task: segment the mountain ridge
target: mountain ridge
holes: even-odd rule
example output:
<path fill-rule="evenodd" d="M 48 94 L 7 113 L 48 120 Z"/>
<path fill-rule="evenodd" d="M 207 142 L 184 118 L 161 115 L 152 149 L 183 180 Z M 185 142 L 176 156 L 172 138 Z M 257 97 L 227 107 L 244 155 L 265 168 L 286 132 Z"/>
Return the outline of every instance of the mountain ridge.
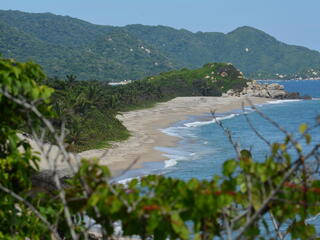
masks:
<path fill-rule="evenodd" d="M 68 74 L 75 74 L 80 79 L 87 80 L 91 79 L 113 81 L 120 81 L 126 79 L 134 80 L 168 71 L 185 67 L 193 69 L 199 67 L 208 62 L 230 62 L 243 71 L 247 77 L 258 78 L 269 77 L 277 74 L 292 75 L 313 68 L 318 68 L 320 64 L 320 52 L 303 47 L 283 43 L 272 36 L 258 29 L 248 26 L 239 27 L 229 33 L 209 32 L 192 32 L 188 30 L 159 25 L 154 27 L 140 24 L 133 24 L 120 27 L 93 24 L 83 20 L 67 16 L 61 16 L 50 13 L 29 13 L 13 10 L 0 10 L 0 52 L 6 57 L 12 57 L 20 61 L 33 60 L 42 65 L 46 73 L 52 77 L 56 76 L 61 78 Z M 117 41 L 109 40 L 113 38 Z"/>

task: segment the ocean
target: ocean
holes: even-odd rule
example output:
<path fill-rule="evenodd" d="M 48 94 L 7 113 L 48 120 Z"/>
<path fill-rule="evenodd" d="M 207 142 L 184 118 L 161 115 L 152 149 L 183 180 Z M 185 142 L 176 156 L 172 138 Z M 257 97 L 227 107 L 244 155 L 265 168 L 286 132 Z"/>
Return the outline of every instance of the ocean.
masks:
<path fill-rule="evenodd" d="M 129 179 L 149 174 L 158 174 L 187 180 L 191 178 L 205 179 L 209 179 L 216 175 L 221 174 L 221 169 L 224 161 L 235 157 L 235 153 L 227 137 L 222 130 L 215 122 L 210 113 L 199 116 L 195 116 L 183 121 L 178 122 L 168 128 L 160 130 L 167 134 L 179 137 L 180 139 L 176 146 L 168 148 L 157 146 L 159 150 L 163 151 L 168 160 L 164 162 L 154 163 L 146 163 L 142 169 L 136 169 L 128 172 L 116 180 L 121 181 L 126 181 Z M 284 80 L 280 81 L 276 80 L 267 83 L 275 82 L 284 85 L 286 90 L 292 92 L 298 92 L 302 95 L 309 94 L 314 100 L 280 100 L 271 102 L 261 105 L 256 105 L 260 110 L 290 132 L 297 133 L 300 123 L 314 124 L 318 115 L 320 115 L 320 80 Z M 253 132 L 246 120 L 245 115 L 249 118 L 257 130 L 271 142 L 280 142 L 284 140 L 284 135 L 268 122 L 260 117 L 251 107 L 246 108 L 224 113 L 216 115 L 231 132 L 234 140 L 239 143 L 240 147 L 251 150 L 256 161 L 262 161 L 269 151 L 269 147 L 260 139 Z M 320 131 L 318 129 L 312 132 L 313 141 L 320 141 Z M 306 152 L 309 146 L 303 146 Z"/>

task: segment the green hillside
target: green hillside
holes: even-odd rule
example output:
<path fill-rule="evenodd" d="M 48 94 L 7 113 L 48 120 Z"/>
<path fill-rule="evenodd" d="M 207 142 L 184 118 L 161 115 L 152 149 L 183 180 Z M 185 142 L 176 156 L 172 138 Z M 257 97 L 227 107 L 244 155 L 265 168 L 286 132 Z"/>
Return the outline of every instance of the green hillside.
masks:
<path fill-rule="evenodd" d="M 313 67 L 320 66 L 320 52 L 310 50 L 304 47 L 290 45 L 280 42 L 273 37 L 261 31 L 251 27 L 241 27 L 227 34 L 219 33 L 205 33 L 201 32 L 193 33 L 186 30 L 177 30 L 169 27 L 159 26 L 155 27 L 139 25 L 130 25 L 125 27 L 137 37 L 155 46 L 162 52 L 176 62 L 189 67 L 197 67 L 201 65 L 205 62 L 213 61 L 220 62 L 230 62 L 243 71 L 247 76 L 254 77 L 262 77 L 266 74 L 291 74 L 296 73 L 304 69 Z"/>
<path fill-rule="evenodd" d="M 95 25 L 74 18 L 58 16 L 49 13 L 41 14 L 32 14 L 15 11 L 0 11 L 0 51 L 5 57 L 14 58 L 21 61 L 33 60 L 42 65 L 46 73 L 50 76 L 63 77 L 68 74 L 76 74 L 79 79 L 90 79 L 110 81 L 114 81 L 128 79 L 139 79 L 149 75 L 156 74 L 176 68 L 179 65 L 175 65 L 158 51 L 148 44 L 133 36 L 127 31 L 121 28 Z"/>
<path fill-rule="evenodd" d="M 58 119 L 64 119 L 69 133 L 66 140 L 69 145 L 69 149 L 73 151 L 78 151 L 105 146 L 108 142 L 126 139 L 129 135 L 128 131 L 115 116 L 120 112 L 153 106 L 156 102 L 166 101 L 179 96 L 218 96 L 230 89 L 238 89 L 243 88 L 247 80 L 243 78 L 242 74 L 232 65 L 223 63 L 209 63 L 198 69 L 191 70 L 187 69 L 162 73 L 158 75 L 135 81 L 125 85 L 112 86 L 104 82 L 92 81 L 80 81 L 70 78 L 66 80 L 49 79 L 46 84 L 56 90 L 53 96 L 54 107 L 59 116 Z"/>
<path fill-rule="evenodd" d="M 10 57 L 22 61 L 33 60 L 42 65 L 46 73 L 50 76 L 63 77 L 67 74 L 75 74 L 80 79 L 92 79 L 110 81 L 118 81 L 128 79 L 134 80 L 183 67 L 197 68 L 208 62 L 230 62 L 243 71 L 246 76 L 256 78 L 272 77 L 278 74 L 290 76 L 305 70 L 320 67 L 320 53 L 306 48 L 283 43 L 262 31 L 249 27 L 241 27 L 229 33 L 199 32 L 195 33 L 185 30 L 180 30 L 163 26 L 130 25 L 123 27 L 102 26 L 93 24 L 77 19 L 65 16 L 58 16 L 50 13 L 34 14 L 17 11 L 0 11 L 0 52 L 6 57 Z"/>

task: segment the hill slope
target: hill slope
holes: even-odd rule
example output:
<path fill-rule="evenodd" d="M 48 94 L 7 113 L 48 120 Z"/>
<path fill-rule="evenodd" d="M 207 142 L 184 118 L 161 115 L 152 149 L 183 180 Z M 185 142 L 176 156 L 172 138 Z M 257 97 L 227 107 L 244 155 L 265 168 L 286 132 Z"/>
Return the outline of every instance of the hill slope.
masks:
<path fill-rule="evenodd" d="M 195 33 L 185 30 L 180 30 L 163 26 L 130 25 L 123 27 L 102 26 L 93 24 L 74 18 L 47 13 L 39 14 L 34 14 L 17 11 L 0 11 L 0 52 L 6 57 L 11 57 L 23 61 L 31 59 L 41 64 L 48 75 L 52 76 L 63 77 L 67 74 L 75 74 L 80 79 L 91 79 L 117 81 L 127 79 L 137 79 L 182 67 L 197 68 L 208 62 L 230 62 L 243 71 L 247 76 L 256 78 L 271 77 L 277 74 L 292 75 L 311 68 L 318 68 L 320 64 L 320 53 L 303 47 L 288 45 L 261 31 L 250 27 L 241 27 L 227 34 L 210 32 L 199 32 Z"/>
<path fill-rule="evenodd" d="M 76 74 L 79 79 L 85 79 L 108 80 L 113 81 L 127 79 L 139 79 L 149 75 L 156 74 L 176 68 L 177 66 L 170 62 L 170 60 L 151 46 L 139 39 L 133 36 L 127 31 L 121 28 L 95 25 L 74 18 L 58 16 L 49 13 L 43 14 L 32 14 L 15 11 L 0 11 L 0 52 L 6 57 L 14 58 L 20 61 L 33 60 L 42 65 L 46 73 L 51 76 L 63 77 L 67 74 Z"/>
<path fill-rule="evenodd" d="M 197 67 L 206 62 L 214 61 L 219 62 L 231 62 L 249 76 L 258 76 L 259 73 L 268 74 L 274 74 L 279 73 L 286 74 L 290 74 L 298 72 L 306 68 L 320 66 L 320 53 L 306 48 L 292 45 L 288 45 L 277 40 L 273 37 L 261 31 L 251 27 L 241 27 L 227 34 L 219 33 L 204 33 L 202 32 L 194 33 L 184 30 L 177 30 L 172 28 L 161 26 L 156 27 L 139 25 L 130 25 L 125 27 L 134 35 L 150 44 L 152 43 L 158 49 L 176 62 L 188 67 Z"/>
<path fill-rule="evenodd" d="M 243 76 L 233 65 L 222 63 L 209 63 L 198 69 L 183 69 L 175 71 L 166 72 L 129 83 L 125 85 L 112 86 L 104 82 L 90 81 L 66 81 L 54 79 L 48 79 L 47 84 L 56 90 L 53 96 L 54 108 L 58 114 L 60 119 L 65 119 L 67 128 L 69 131 L 67 142 L 71 150 L 79 151 L 97 147 L 110 141 L 114 141 L 124 139 L 128 137 L 128 132 L 126 129 L 116 117 L 117 113 L 135 109 L 149 107 L 156 103 L 172 99 L 181 96 L 218 96 L 230 89 L 241 89 L 245 86 L 247 81 Z"/>

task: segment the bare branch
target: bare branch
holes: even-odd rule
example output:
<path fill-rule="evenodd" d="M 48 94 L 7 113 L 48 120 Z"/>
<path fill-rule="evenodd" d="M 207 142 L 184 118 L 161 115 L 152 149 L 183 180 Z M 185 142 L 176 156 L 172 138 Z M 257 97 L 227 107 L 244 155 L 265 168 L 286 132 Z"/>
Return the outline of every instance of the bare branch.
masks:
<path fill-rule="evenodd" d="M 253 104 L 249 98 L 246 98 L 246 99 L 250 104 L 253 109 L 264 119 L 268 121 L 270 123 L 285 135 L 288 139 L 290 143 L 294 146 L 296 151 L 300 158 L 301 156 L 302 158 L 302 154 L 297 147 L 298 143 L 297 141 L 293 139 L 291 134 L 288 131 L 275 121 L 261 111 Z"/>
<path fill-rule="evenodd" d="M 45 125 L 49 131 L 53 136 L 55 140 L 58 145 L 59 149 L 63 155 L 65 160 L 67 160 L 67 162 L 70 168 L 75 174 L 75 170 L 71 163 L 70 157 L 60 140 L 59 136 L 57 135 L 55 130 L 53 126 L 49 120 L 43 116 L 43 115 L 37 108 L 37 107 L 27 102 L 27 100 L 15 97 L 12 95 L 7 91 L 3 89 L 0 89 L 0 93 L 2 94 L 9 99 L 34 113 Z M 56 172 L 57 171 L 54 171 L 53 176 L 54 181 L 56 185 L 59 190 L 59 195 L 62 202 L 64 206 L 64 211 L 66 219 L 67 222 L 70 229 L 70 234 L 71 232 L 72 239 L 78 239 L 78 235 L 76 234 L 74 224 L 72 220 L 70 211 L 67 205 L 66 197 L 64 189 L 62 187 L 59 177 Z"/>
<path fill-rule="evenodd" d="M 245 112 L 244 105 L 244 103 L 242 103 L 242 109 L 244 113 L 245 114 L 243 114 L 248 124 L 255 134 L 264 142 L 269 146 L 271 146 L 271 143 L 261 134 L 259 132 L 254 126 L 249 118 Z"/>
<path fill-rule="evenodd" d="M 275 218 L 273 214 L 271 212 L 270 214 L 272 221 L 273 224 L 277 234 L 280 240 L 283 240 L 284 239 L 279 227 L 278 223 Z"/>
<path fill-rule="evenodd" d="M 309 158 L 320 148 L 320 144 L 318 144 L 307 155 L 301 158 L 300 157 L 296 160 L 292 166 L 285 174 L 283 178 L 276 188 L 274 189 L 264 201 L 261 206 L 259 210 L 255 212 L 255 213 L 251 218 L 245 225 L 245 226 L 240 229 L 237 237 L 235 239 L 240 240 L 245 231 L 258 219 L 265 210 L 270 202 L 281 189 L 286 181 L 290 178 L 295 171 L 301 166 L 303 161 L 307 160 Z"/>
<path fill-rule="evenodd" d="M 227 238 L 228 240 L 232 240 L 232 226 L 231 226 L 229 221 L 226 215 L 225 210 L 224 208 L 223 210 L 223 215 L 224 225 L 226 229 L 227 233 Z"/>
<path fill-rule="evenodd" d="M 120 171 L 122 172 L 118 175 L 121 176 L 125 174 L 130 170 L 131 170 L 133 166 L 137 163 L 140 158 L 140 156 L 139 156 L 135 158 L 127 168 L 122 171 Z M 111 182 L 112 184 L 112 181 Z"/>
<path fill-rule="evenodd" d="M 234 141 L 232 135 L 231 131 L 227 128 L 226 128 L 222 122 L 223 121 L 218 120 L 215 114 L 215 110 L 210 112 L 215 121 L 215 124 L 216 122 L 224 132 L 226 136 L 227 136 L 229 141 L 232 145 L 236 154 L 238 160 L 240 160 L 240 148 L 237 142 Z"/>

